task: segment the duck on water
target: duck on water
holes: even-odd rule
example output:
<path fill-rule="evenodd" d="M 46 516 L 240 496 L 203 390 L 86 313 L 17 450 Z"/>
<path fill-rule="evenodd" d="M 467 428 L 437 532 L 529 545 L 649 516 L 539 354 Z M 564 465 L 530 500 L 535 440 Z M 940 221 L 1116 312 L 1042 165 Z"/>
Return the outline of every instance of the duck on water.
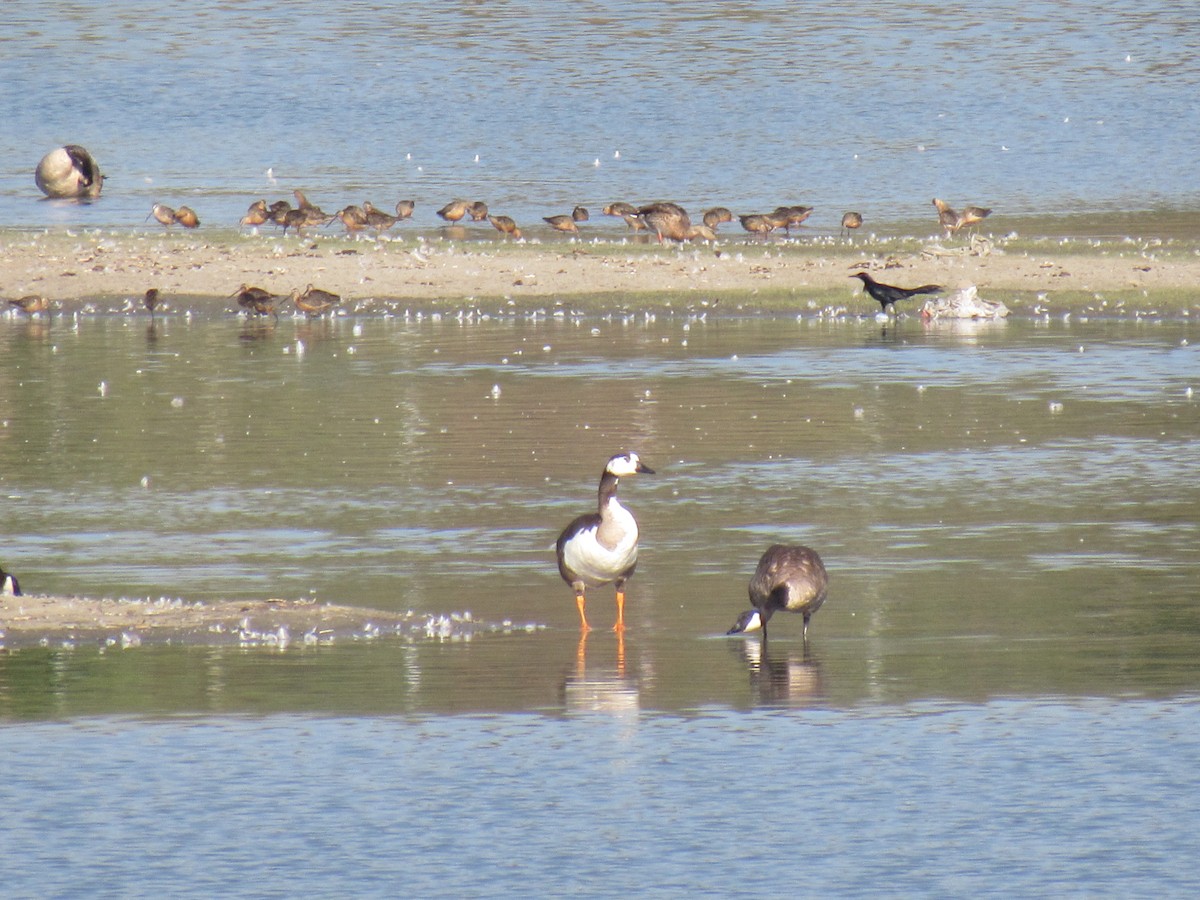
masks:
<path fill-rule="evenodd" d="M 611 583 L 615 584 L 617 613 L 614 631 L 623 631 L 624 585 L 634 572 L 637 561 L 639 532 L 635 518 L 617 499 L 616 494 L 620 477 L 655 473 L 640 460 L 635 452 L 616 454 L 607 461 L 598 486 L 598 511 L 577 516 L 561 533 L 556 544 L 557 561 L 561 578 L 574 589 L 582 632 L 590 630 L 585 613 L 585 591 L 587 587 L 595 587 Z"/>

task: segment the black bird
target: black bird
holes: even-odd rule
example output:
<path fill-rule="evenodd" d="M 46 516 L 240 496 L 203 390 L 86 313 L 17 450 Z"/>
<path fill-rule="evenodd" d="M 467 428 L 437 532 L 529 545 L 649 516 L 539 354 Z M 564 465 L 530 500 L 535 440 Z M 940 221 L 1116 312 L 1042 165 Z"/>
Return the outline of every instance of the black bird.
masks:
<path fill-rule="evenodd" d="M 901 300 L 909 299 L 915 295 L 940 293 L 943 289 L 942 285 L 928 284 L 913 288 L 904 288 L 878 282 L 865 272 L 859 272 L 849 276 L 860 278 L 867 293 L 873 298 L 880 303 L 882 310 L 886 312 L 888 307 Z"/>
<path fill-rule="evenodd" d="M 825 600 L 829 581 L 827 572 L 820 557 L 814 550 L 802 545 L 772 545 L 762 556 L 749 585 L 749 598 L 754 608 L 743 613 L 727 633 L 732 634 L 761 629 L 766 640 L 767 624 L 775 611 L 797 612 L 803 614 L 803 638 L 806 642 L 809 619 L 821 606 Z"/>
<path fill-rule="evenodd" d="M 18 596 L 22 595 L 18 582 L 15 576 L 0 567 L 0 595 Z"/>

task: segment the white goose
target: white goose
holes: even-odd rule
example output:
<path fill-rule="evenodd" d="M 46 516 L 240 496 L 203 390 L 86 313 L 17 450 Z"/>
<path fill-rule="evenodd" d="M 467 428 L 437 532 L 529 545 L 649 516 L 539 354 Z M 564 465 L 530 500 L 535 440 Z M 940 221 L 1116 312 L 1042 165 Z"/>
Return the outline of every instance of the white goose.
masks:
<path fill-rule="evenodd" d="M 585 614 L 585 589 L 615 582 L 617 614 L 614 630 L 623 631 L 624 586 L 636 567 L 639 535 L 637 523 L 632 514 L 620 504 L 616 497 L 619 478 L 641 473 L 654 474 L 653 470 L 644 465 L 635 452 L 616 454 L 608 460 L 600 480 L 598 495 L 598 512 L 578 516 L 561 533 L 555 545 L 560 576 L 574 589 L 583 632 L 590 629 Z"/>

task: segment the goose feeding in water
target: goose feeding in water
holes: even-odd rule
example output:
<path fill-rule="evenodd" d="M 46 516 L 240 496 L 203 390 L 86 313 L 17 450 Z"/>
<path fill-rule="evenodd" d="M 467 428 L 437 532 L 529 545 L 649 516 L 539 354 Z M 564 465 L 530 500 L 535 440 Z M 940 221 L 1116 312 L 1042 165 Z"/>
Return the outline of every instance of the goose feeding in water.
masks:
<path fill-rule="evenodd" d="M 561 533 L 556 544 L 558 568 L 562 578 L 574 589 L 583 632 L 590 630 L 585 613 L 585 592 L 587 588 L 615 583 L 617 614 L 614 631 L 623 631 L 624 584 L 634 573 L 637 561 L 639 532 L 635 518 L 617 499 L 616 494 L 620 477 L 642 473 L 654 474 L 634 452 L 616 454 L 607 461 L 599 483 L 597 512 L 584 514 L 573 520 Z"/>
<path fill-rule="evenodd" d="M 762 629 L 764 640 L 767 636 L 767 623 L 776 610 L 803 614 L 803 637 L 806 642 L 809 619 L 821 606 L 826 598 L 828 583 L 828 574 L 818 554 L 808 547 L 797 545 L 773 545 L 763 555 L 749 584 L 749 598 L 754 608 L 741 614 L 726 634 L 733 634 Z"/>

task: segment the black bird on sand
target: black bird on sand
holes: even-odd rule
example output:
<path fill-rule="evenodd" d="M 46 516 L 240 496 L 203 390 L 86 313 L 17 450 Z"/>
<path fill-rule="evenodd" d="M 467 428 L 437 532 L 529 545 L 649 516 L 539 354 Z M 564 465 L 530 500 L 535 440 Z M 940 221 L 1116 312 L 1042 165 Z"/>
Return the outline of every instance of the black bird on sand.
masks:
<path fill-rule="evenodd" d="M 860 278 L 867 293 L 873 298 L 880 303 L 882 310 L 886 312 L 888 307 L 901 300 L 909 299 L 915 295 L 940 293 L 943 289 L 942 285 L 932 284 L 923 285 L 913 288 L 904 288 L 878 282 L 865 272 L 859 272 L 849 276 Z"/>

